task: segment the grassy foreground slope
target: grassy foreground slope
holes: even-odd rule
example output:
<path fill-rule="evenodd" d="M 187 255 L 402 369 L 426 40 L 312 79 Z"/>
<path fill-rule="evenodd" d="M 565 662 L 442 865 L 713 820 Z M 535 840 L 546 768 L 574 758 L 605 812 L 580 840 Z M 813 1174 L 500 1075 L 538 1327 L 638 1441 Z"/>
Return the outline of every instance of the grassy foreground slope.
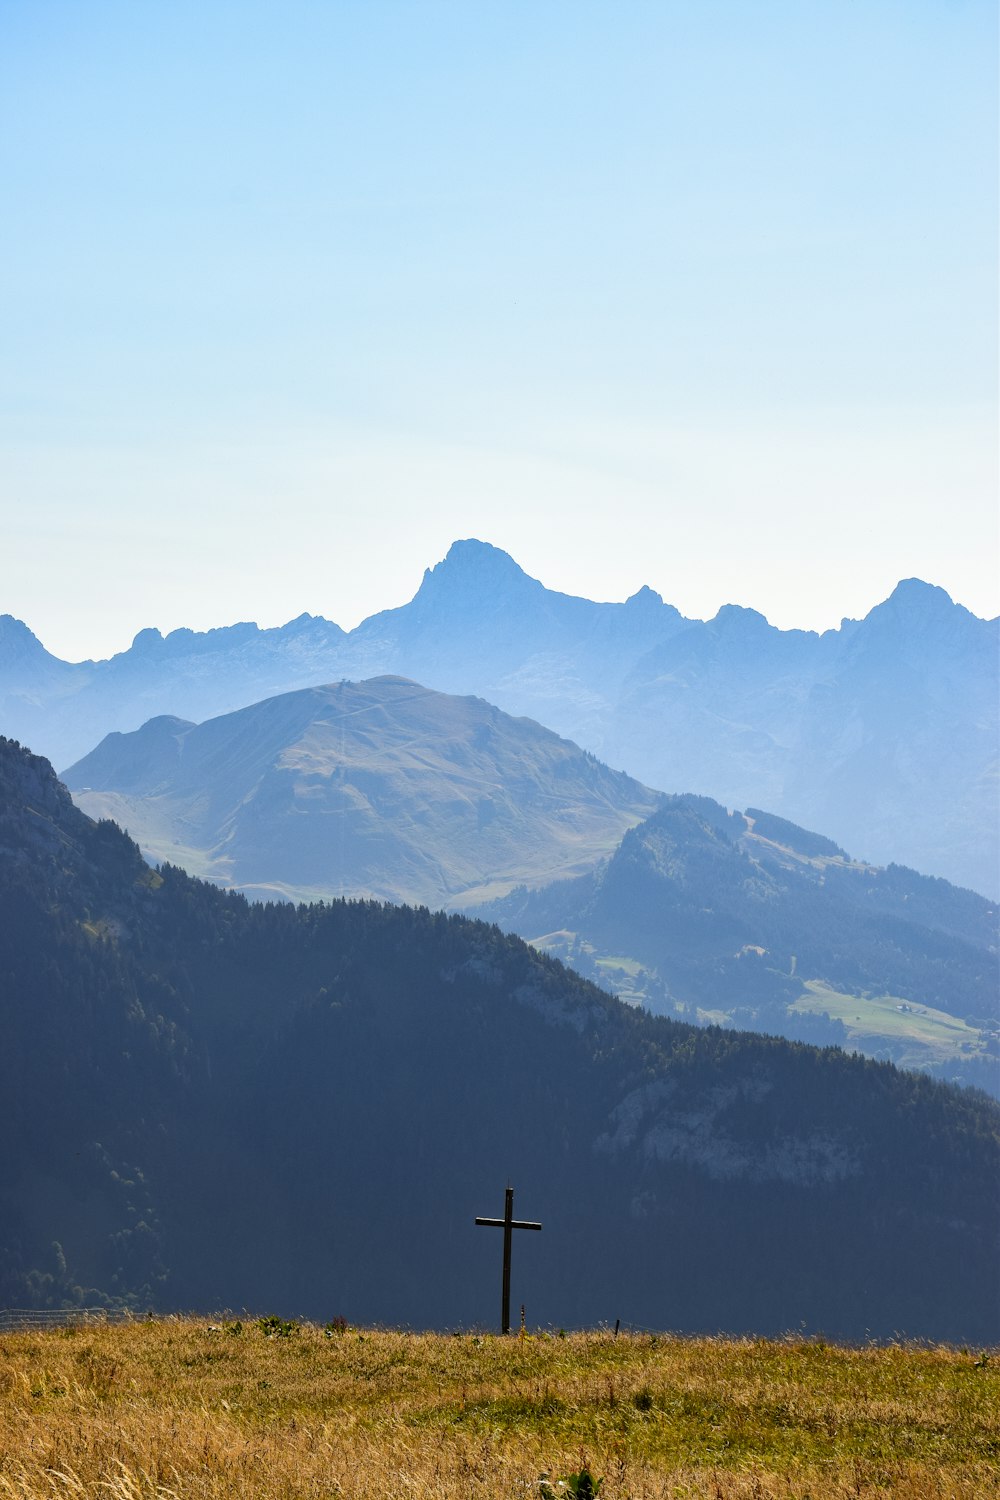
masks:
<path fill-rule="evenodd" d="M 975 1352 L 933 1347 L 846 1348 L 801 1341 L 734 1341 L 596 1333 L 504 1339 L 479 1335 L 444 1336 L 306 1326 L 266 1337 L 257 1322 L 170 1321 L 9 1335 L 0 1340 L 0 1494 L 27 1500 L 58 1495 L 141 1497 L 353 1497 L 421 1496 L 448 1500 L 574 1493 L 560 1483 L 587 1466 L 605 1500 L 688 1497 L 722 1500 L 763 1497 L 978 1497 L 1000 1494 L 1000 1363 Z"/>

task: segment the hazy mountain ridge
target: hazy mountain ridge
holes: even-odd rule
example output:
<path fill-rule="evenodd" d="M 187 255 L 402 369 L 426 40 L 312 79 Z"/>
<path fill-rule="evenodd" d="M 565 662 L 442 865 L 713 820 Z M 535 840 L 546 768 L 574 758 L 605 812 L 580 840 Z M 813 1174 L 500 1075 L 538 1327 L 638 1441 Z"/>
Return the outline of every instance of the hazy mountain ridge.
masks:
<path fill-rule="evenodd" d="M 997 785 L 1000 774 L 1000 621 L 981 621 L 932 585 L 908 579 L 864 618 L 823 633 L 776 630 L 754 611 L 726 605 L 711 622 L 688 621 L 647 587 L 623 604 L 599 604 L 546 590 L 500 550 L 478 541 L 455 542 L 444 561 L 428 572 L 411 603 L 373 616 L 349 633 L 309 615 L 270 631 L 243 624 L 207 633 L 142 631 L 131 649 L 105 662 L 70 668 L 51 657 L 5 666 L 0 634 L 0 727 L 45 749 L 63 766 L 89 750 L 110 730 L 130 730 L 164 712 L 197 722 L 286 691 L 343 678 L 401 674 L 444 692 L 480 695 L 512 714 L 530 716 L 650 785 L 701 792 L 733 806 L 759 805 L 824 832 L 869 860 L 902 863 L 1000 897 Z"/>
<path fill-rule="evenodd" d="M 899 1332 L 989 1342 L 1000 1333 L 994 1271 L 1000 1220 L 1000 1114 L 980 1100 L 844 1055 L 680 1025 L 635 1013 L 495 928 L 454 917 L 364 903 L 301 908 L 252 905 L 168 867 L 155 875 L 120 831 L 80 814 L 43 760 L 0 739 L 0 1001 L 6 1044 L 0 1056 L 0 1095 L 8 1137 L 19 1142 L 0 1169 L 0 1301 L 119 1298 L 141 1306 L 279 1306 L 323 1318 L 334 1306 L 353 1318 L 451 1326 L 494 1318 L 497 1243 L 472 1225 L 511 1176 L 521 1209 L 544 1220 L 544 1234 L 517 1248 L 517 1275 L 537 1321 L 592 1323 L 607 1310 L 647 1327 L 783 1329 L 802 1323 L 844 1336 Z"/>
<path fill-rule="evenodd" d="M 111 816 L 136 838 L 147 855 L 246 890 L 310 898 L 363 895 L 441 906 L 467 905 L 502 894 L 519 883 L 538 884 L 591 868 L 615 848 L 625 830 L 653 810 L 660 796 L 528 719 L 514 719 L 479 699 L 437 694 L 403 678 L 385 677 L 362 683 L 342 683 L 285 694 L 197 726 L 164 716 L 129 735 L 113 734 L 65 775 L 81 806 L 94 816 Z"/>

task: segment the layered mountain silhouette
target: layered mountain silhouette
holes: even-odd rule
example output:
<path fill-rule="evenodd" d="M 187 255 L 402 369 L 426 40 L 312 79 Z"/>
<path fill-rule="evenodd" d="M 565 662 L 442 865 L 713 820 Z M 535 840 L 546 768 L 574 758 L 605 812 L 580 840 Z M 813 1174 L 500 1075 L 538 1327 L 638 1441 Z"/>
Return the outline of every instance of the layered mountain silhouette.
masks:
<path fill-rule="evenodd" d="M 131 833 L 146 854 L 250 892 L 313 899 L 349 894 L 443 906 L 470 905 L 505 893 L 520 882 L 535 885 L 586 871 L 615 849 L 624 831 L 656 808 L 658 795 L 528 719 L 514 719 L 479 699 L 443 695 L 396 676 L 359 683 L 342 683 L 286 694 L 197 726 L 162 716 L 130 735 L 112 734 L 65 775 L 79 805 L 94 816 L 111 816 Z"/>
<path fill-rule="evenodd" d="M 528 715 L 651 785 L 709 795 L 731 806 L 762 805 L 801 824 L 825 829 L 836 841 L 877 863 L 899 862 L 1000 897 L 997 808 L 1000 622 L 980 620 L 932 585 L 908 579 L 864 618 L 823 633 L 777 630 L 754 611 L 726 605 L 711 622 L 689 621 L 647 587 L 622 604 L 601 604 L 548 591 L 499 549 L 469 539 L 455 544 L 407 605 L 372 616 L 347 635 L 328 621 L 305 615 L 274 631 L 243 624 L 204 633 L 141 631 L 130 649 L 105 662 L 63 663 L 49 655 L 21 622 L 0 618 L 0 727 L 48 752 L 60 766 L 74 762 L 111 730 L 128 731 L 161 714 L 201 721 L 282 692 L 333 680 L 399 673 L 443 692 L 480 695 L 513 715 Z"/>
<path fill-rule="evenodd" d="M 481 700 L 434 693 L 402 678 L 382 678 L 298 691 L 197 726 L 163 717 L 128 735 L 113 734 L 64 776 L 79 806 L 94 817 L 112 817 L 138 841 L 144 853 L 249 893 L 304 899 L 371 895 L 481 913 L 654 1012 L 845 1046 L 999 1091 L 998 910 L 983 897 L 901 867 L 879 868 L 854 860 L 831 840 L 758 808 L 731 812 L 707 797 L 659 796 L 528 720 L 511 718 Z"/>
<path fill-rule="evenodd" d="M 516 1251 L 513 1294 L 535 1324 L 592 1325 L 605 1318 L 657 1328 L 778 1332 L 794 1327 L 841 1337 L 918 1336 L 988 1344 L 1000 1338 L 995 1262 L 1000 1225 L 1000 1112 L 981 1097 L 841 1053 L 655 1019 L 619 1003 L 493 925 L 371 902 L 255 905 L 167 866 L 154 873 L 120 829 L 81 814 L 44 760 L 0 739 L 0 1106 L 8 1149 L 0 1164 L 0 1301 L 15 1305 L 106 1301 L 135 1307 L 241 1309 L 447 1327 L 494 1323 L 498 1244 L 472 1221 L 496 1210 L 505 1181 L 515 1182 L 518 1210 L 545 1227 Z"/>

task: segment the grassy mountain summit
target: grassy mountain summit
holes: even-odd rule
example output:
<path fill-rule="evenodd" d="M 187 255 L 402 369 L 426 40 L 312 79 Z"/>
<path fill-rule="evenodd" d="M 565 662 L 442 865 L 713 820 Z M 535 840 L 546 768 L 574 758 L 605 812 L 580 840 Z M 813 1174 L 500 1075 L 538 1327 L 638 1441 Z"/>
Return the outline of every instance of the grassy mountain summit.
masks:
<path fill-rule="evenodd" d="M 128 735 L 113 734 L 65 774 L 80 806 L 95 816 L 112 816 L 134 836 L 151 859 L 170 860 L 229 885 L 305 899 L 366 895 L 440 906 L 475 904 L 524 883 L 535 884 L 587 870 L 613 849 L 627 828 L 654 809 L 659 796 L 530 720 L 512 718 L 479 699 L 442 695 L 396 676 L 360 683 L 340 683 L 281 696 L 198 726 L 163 717 Z"/>
<path fill-rule="evenodd" d="M 457 917 L 369 902 L 257 906 L 168 866 L 154 873 L 121 830 L 81 814 L 45 762 L 0 739 L 0 1087 L 6 1138 L 19 1144 L 0 1165 L 0 1301 L 15 1305 L 108 1299 L 144 1306 L 279 1307 L 313 1316 L 445 1326 L 494 1320 L 499 1243 L 472 1220 L 495 1211 L 508 1177 L 518 1188 L 517 1210 L 545 1224 L 517 1253 L 514 1297 L 538 1324 L 592 1324 L 603 1318 L 674 1329 L 782 1331 L 802 1323 L 836 1336 L 913 1335 L 992 1342 L 1000 1333 L 994 1258 L 1000 1233 L 1000 1113 L 983 1099 L 844 1054 L 656 1019 L 630 1009 L 495 927 Z"/>

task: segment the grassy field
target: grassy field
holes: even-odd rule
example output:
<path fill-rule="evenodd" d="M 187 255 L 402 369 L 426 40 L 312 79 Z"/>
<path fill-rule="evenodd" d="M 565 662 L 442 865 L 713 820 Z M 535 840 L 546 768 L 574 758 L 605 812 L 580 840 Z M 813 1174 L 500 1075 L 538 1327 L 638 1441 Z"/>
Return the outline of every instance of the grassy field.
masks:
<path fill-rule="evenodd" d="M 979 1055 L 983 1051 L 981 1034 L 959 1018 L 921 1004 L 908 1004 L 893 996 L 861 997 L 840 993 L 819 980 L 806 981 L 803 994 L 792 1008 L 803 1011 L 826 1012 L 833 1018 L 842 1020 L 847 1028 L 849 1045 L 865 1051 L 875 1050 L 882 1041 L 902 1041 L 912 1049 L 901 1058 L 902 1065 L 917 1067 L 927 1061 L 942 1061 L 964 1055 Z"/>
<path fill-rule="evenodd" d="M 852 1349 L 800 1341 L 732 1341 L 599 1333 L 518 1337 L 421 1335 L 308 1326 L 170 1319 L 129 1324 L 0 1336 L 0 1497 L 100 1496 L 112 1500 L 182 1497 L 425 1497 L 443 1500 L 588 1495 L 585 1469 L 604 1500 L 644 1497 L 811 1500 L 894 1495 L 910 1500 L 1000 1496 L 1000 1360 L 975 1351 L 906 1347 Z"/>

